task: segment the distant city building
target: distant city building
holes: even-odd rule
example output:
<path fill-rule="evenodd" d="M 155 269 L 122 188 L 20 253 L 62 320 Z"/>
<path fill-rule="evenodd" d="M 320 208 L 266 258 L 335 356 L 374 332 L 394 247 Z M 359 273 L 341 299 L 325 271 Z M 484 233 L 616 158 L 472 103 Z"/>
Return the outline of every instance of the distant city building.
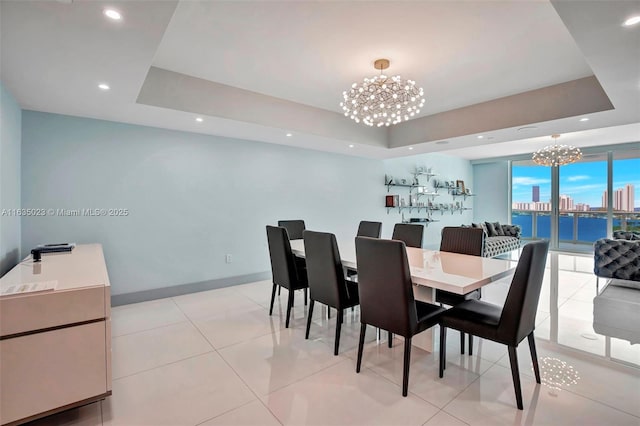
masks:
<path fill-rule="evenodd" d="M 532 186 L 532 202 L 539 202 L 540 200 L 540 187 L 536 185 L 537 186 Z"/>
<path fill-rule="evenodd" d="M 634 185 L 630 184 L 626 184 L 625 187 L 616 189 L 613 194 L 613 210 L 618 211 L 633 212 L 635 204 L 635 190 Z M 608 194 L 606 190 L 604 190 L 602 198 L 602 204 L 603 208 L 607 208 L 608 204 Z"/>
<path fill-rule="evenodd" d="M 577 203 L 574 208 L 574 210 L 579 211 L 590 211 L 591 209 L 590 205 L 588 204 L 581 203 Z"/>
<path fill-rule="evenodd" d="M 559 207 L 560 211 L 569 211 L 574 209 L 574 202 L 573 200 L 570 196 L 562 194 L 564 195 L 560 195 L 559 200 Z"/>
<path fill-rule="evenodd" d="M 551 211 L 551 202 L 533 202 L 529 203 L 517 202 L 512 202 L 512 210 L 522 210 L 545 211 Z"/>

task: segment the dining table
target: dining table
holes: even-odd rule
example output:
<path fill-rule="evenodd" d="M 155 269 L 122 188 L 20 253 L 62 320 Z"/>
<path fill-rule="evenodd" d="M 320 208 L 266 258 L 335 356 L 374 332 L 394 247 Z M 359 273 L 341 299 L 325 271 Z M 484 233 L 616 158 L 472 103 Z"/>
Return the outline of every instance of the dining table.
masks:
<path fill-rule="evenodd" d="M 513 274 L 517 265 L 517 260 L 490 258 L 435 250 L 407 247 L 407 255 L 413 286 L 415 299 L 423 302 L 434 303 L 436 290 L 442 290 L 462 295 Z M 344 268 L 357 271 L 355 240 L 350 241 L 338 241 L 341 261 Z M 433 351 L 434 330 L 432 329 L 412 338 L 412 344 L 429 352 Z M 305 258 L 304 240 L 299 239 L 290 241 L 293 254 L 298 257 Z"/>

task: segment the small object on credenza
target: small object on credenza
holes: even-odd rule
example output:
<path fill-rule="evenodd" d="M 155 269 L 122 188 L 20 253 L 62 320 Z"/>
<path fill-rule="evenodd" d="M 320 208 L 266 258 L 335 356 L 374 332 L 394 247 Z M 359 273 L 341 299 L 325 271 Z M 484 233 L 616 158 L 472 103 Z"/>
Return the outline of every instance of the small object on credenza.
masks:
<path fill-rule="evenodd" d="M 76 245 L 75 243 L 57 243 L 55 244 L 42 244 L 37 246 L 31 250 L 32 258 L 35 263 L 41 261 L 41 253 L 67 252 L 71 252 Z"/>

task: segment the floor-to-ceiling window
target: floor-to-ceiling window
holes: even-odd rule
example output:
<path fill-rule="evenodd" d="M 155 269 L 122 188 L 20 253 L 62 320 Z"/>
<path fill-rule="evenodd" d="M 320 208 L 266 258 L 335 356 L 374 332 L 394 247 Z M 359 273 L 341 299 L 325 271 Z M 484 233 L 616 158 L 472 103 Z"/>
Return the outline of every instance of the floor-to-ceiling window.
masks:
<path fill-rule="evenodd" d="M 615 230 L 627 230 L 640 231 L 640 150 L 632 149 L 609 152 L 588 152 L 580 162 L 559 167 L 557 176 L 550 167 L 538 166 L 529 160 L 513 161 L 511 166 L 512 180 L 512 223 L 521 226 L 523 239 L 550 239 L 553 248 L 571 251 L 589 251 L 594 241 L 609 235 Z M 557 231 L 553 225 L 557 218 Z M 610 169 L 612 178 L 609 184 Z"/>
<path fill-rule="evenodd" d="M 586 155 L 580 162 L 559 167 L 559 197 L 558 202 L 559 222 L 558 235 L 560 248 L 573 244 L 583 244 L 592 245 L 594 241 L 607 236 L 607 214 L 606 203 L 607 179 L 607 153 Z"/>
<path fill-rule="evenodd" d="M 613 222 L 613 230 L 620 230 L 640 232 L 640 150 L 634 150 L 632 151 L 624 151 L 614 152 L 613 157 L 613 184 L 612 188 Z"/>
<path fill-rule="evenodd" d="M 522 232 L 522 237 L 535 239 L 544 238 L 550 238 L 551 187 L 551 168 L 536 165 L 531 161 L 512 162 L 512 224 L 521 226 Z"/>

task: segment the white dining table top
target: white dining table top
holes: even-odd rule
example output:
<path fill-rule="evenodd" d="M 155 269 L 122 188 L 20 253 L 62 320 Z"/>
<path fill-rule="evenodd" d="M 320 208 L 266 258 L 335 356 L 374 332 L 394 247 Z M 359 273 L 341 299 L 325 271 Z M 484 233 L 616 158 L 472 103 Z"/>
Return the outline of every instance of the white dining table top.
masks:
<path fill-rule="evenodd" d="M 512 274 L 517 265 L 517 261 L 490 258 L 446 252 L 407 247 L 407 255 L 410 266 L 411 277 L 414 284 L 447 291 L 458 294 L 465 294 L 492 282 Z M 348 242 L 338 242 L 341 260 L 344 267 L 357 270 L 355 248 L 355 241 Z M 296 256 L 305 257 L 303 239 L 291 240 L 292 251 Z"/>

